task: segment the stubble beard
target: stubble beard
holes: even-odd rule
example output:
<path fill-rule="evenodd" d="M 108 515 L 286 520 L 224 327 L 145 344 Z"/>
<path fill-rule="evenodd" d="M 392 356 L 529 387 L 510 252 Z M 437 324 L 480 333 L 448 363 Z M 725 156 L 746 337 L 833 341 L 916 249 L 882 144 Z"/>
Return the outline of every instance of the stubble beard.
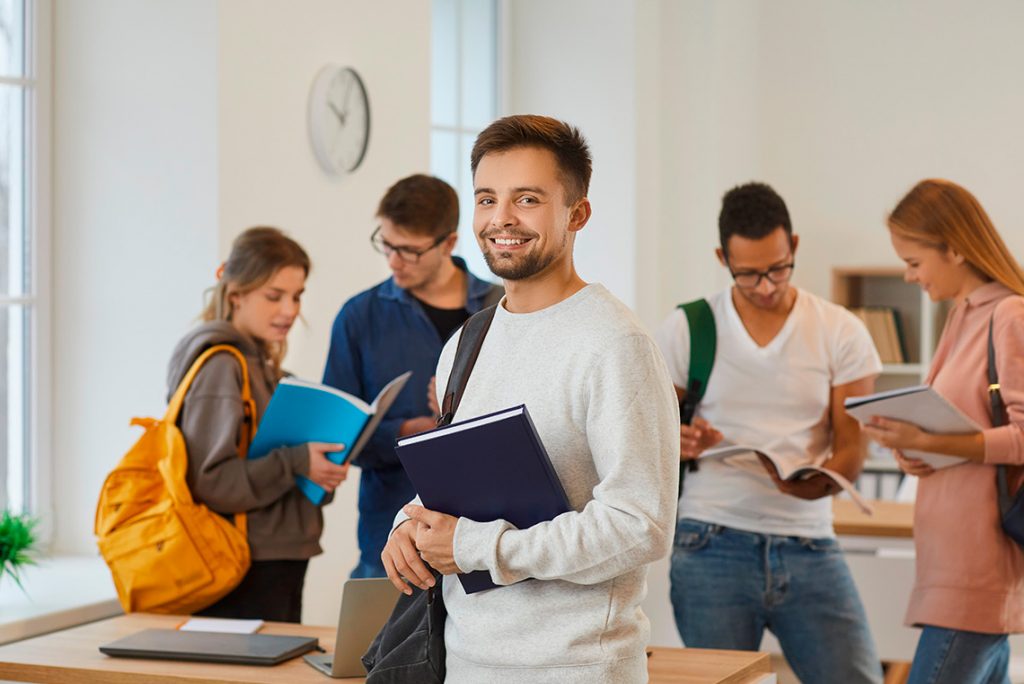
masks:
<path fill-rule="evenodd" d="M 517 255 L 512 252 L 488 249 L 483 252 L 484 259 L 493 274 L 505 280 L 516 281 L 528 279 L 540 273 L 553 263 L 564 249 L 568 239 L 568 235 L 563 235 L 561 248 L 544 253 L 537 251 L 533 251 L 525 255 Z"/>

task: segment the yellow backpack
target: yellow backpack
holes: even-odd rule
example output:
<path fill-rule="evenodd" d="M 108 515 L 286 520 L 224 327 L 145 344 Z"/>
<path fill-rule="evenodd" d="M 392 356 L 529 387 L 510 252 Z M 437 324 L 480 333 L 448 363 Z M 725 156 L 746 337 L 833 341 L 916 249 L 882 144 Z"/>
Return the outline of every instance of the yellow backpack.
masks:
<path fill-rule="evenodd" d="M 185 441 L 176 423 L 187 391 L 204 362 L 218 352 L 231 352 L 241 364 L 243 381 L 242 396 L 247 421 L 241 435 L 240 457 L 245 458 L 255 429 L 255 405 L 251 396 L 247 366 L 242 352 L 230 345 L 217 345 L 200 355 L 182 380 L 169 403 L 163 419 L 133 418 L 130 424 L 145 427 L 144 433 L 104 481 L 97 507 L 94 528 L 100 552 L 110 568 L 124 612 L 193 613 L 217 601 L 239 584 L 249 568 L 250 560 L 245 513 L 234 515 L 234 526 L 226 518 L 193 501 L 186 479 L 188 465 Z"/>

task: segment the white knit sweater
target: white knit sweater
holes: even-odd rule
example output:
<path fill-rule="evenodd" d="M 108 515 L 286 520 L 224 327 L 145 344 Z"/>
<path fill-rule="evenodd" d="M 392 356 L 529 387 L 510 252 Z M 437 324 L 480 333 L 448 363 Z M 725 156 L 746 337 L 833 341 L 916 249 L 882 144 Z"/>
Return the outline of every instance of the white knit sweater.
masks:
<path fill-rule="evenodd" d="M 444 597 L 449 613 L 445 634 L 449 682 L 478 684 L 491 682 L 624 683 L 647 681 L 645 646 L 649 637 L 649 622 L 639 607 L 646 593 L 646 565 L 669 553 L 674 526 L 679 464 L 678 404 L 660 351 L 629 310 L 601 285 L 589 285 L 568 299 L 534 314 L 511 314 L 499 306 L 466 389 L 456 421 L 525 403 L 567 494 L 573 511 L 523 531 L 501 521 L 483 523 L 460 518 L 454 538 L 455 561 L 463 571 L 488 570 L 499 588 L 467 596 L 455 577 L 444 578 Z M 457 335 L 444 348 L 437 370 L 437 386 L 442 393 L 454 358 Z M 395 525 L 406 519 L 400 512 Z"/>

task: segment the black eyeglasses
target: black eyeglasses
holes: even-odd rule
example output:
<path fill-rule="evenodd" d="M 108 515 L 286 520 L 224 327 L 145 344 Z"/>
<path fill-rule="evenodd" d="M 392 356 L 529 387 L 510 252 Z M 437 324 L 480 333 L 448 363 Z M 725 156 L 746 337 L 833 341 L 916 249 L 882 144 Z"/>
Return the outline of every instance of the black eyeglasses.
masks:
<path fill-rule="evenodd" d="M 765 271 L 753 271 L 735 272 L 730 268 L 730 273 L 737 286 L 747 289 L 751 289 L 756 288 L 765 277 L 774 284 L 781 284 L 789 280 L 793 273 L 795 266 L 795 262 L 789 262 L 791 263 L 775 266 Z"/>
<path fill-rule="evenodd" d="M 448 233 L 439 237 L 430 245 L 422 249 L 418 249 L 406 246 L 396 246 L 389 243 L 380 236 L 381 226 L 378 226 L 370 237 L 370 241 L 374 249 L 381 254 L 388 257 L 393 253 L 397 253 L 404 262 L 412 264 L 418 263 L 422 255 L 437 247 L 443 243 L 452 233 Z"/>

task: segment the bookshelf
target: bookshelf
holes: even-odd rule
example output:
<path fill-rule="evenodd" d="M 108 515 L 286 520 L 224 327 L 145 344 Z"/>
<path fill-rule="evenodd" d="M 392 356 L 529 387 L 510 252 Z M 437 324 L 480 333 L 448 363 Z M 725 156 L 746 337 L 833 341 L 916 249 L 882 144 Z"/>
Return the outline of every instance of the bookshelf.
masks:
<path fill-rule="evenodd" d="M 916 284 L 904 282 L 902 267 L 839 267 L 832 270 L 832 301 L 848 308 L 871 307 L 884 307 L 892 310 L 898 319 L 906 355 L 905 363 L 884 363 L 882 373 L 876 384 L 876 392 L 921 384 L 926 377 L 934 351 L 948 312 L 948 304 L 935 304 Z M 872 442 L 869 448 L 869 456 L 857 485 L 858 489 L 869 498 L 894 499 L 902 476 L 889 450 Z"/>
<path fill-rule="evenodd" d="M 884 364 L 882 375 L 878 382 L 878 390 L 890 389 L 922 383 L 926 374 L 949 307 L 931 302 L 927 295 L 915 284 L 904 282 L 903 269 L 899 267 L 844 267 L 832 269 L 832 301 L 849 308 L 862 307 L 890 307 L 899 319 L 907 355 L 905 362 Z"/>

